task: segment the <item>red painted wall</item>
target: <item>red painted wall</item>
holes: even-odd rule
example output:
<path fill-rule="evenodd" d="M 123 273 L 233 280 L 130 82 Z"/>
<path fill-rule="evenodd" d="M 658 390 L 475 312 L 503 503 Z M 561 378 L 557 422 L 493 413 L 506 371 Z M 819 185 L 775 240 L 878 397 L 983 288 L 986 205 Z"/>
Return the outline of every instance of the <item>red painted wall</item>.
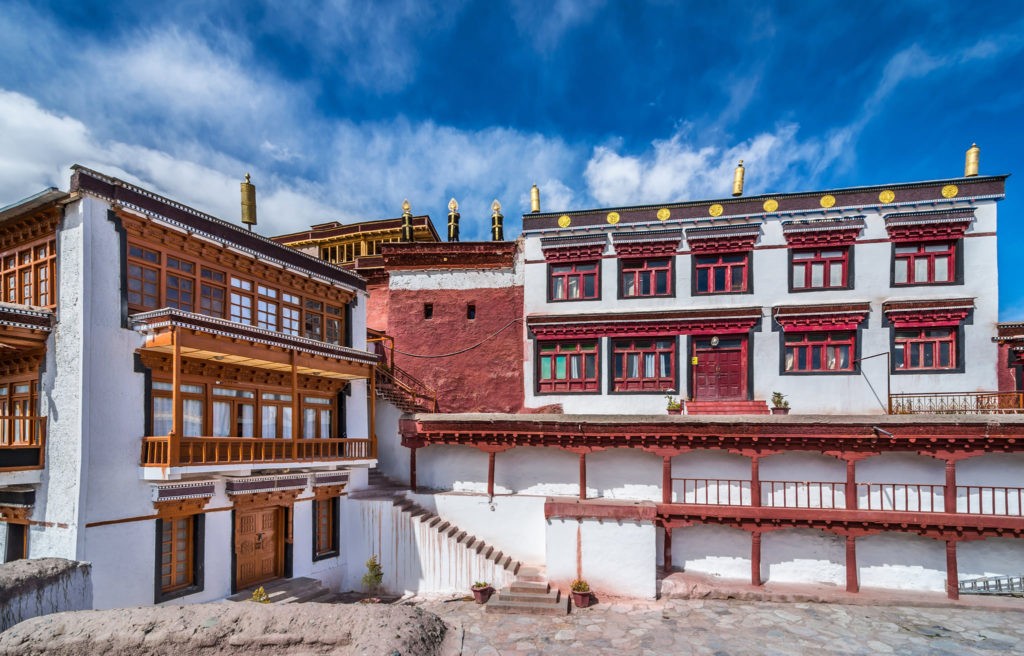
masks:
<path fill-rule="evenodd" d="M 523 371 L 524 343 L 522 318 L 523 304 L 523 287 L 517 286 L 497 289 L 389 291 L 387 301 L 380 301 L 386 308 L 388 323 L 386 332 L 395 339 L 395 363 L 437 391 L 441 412 L 518 412 L 523 404 Z M 433 358 L 411 357 L 405 354 L 428 355 L 448 354 L 480 344 L 462 354 Z M 432 304 L 433 314 L 429 320 L 424 317 L 424 304 Z M 468 304 L 475 305 L 476 319 L 467 319 Z"/>
<path fill-rule="evenodd" d="M 366 285 L 369 296 L 367 304 L 367 315 L 366 319 L 368 328 L 380 331 L 386 331 L 388 327 L 388 317 L 389 297 L 387 283 L 386 279 L 381 283 L 375 283 Z"/>
<path fill-rule="evenodd" d="M 1009 365 L 1011 357 L 1010 348 L 1015 343 L 999 342 L 998 369 L 998 387 L 999 391 L 1018 391 L 1017 385 L 1018 367 Z"/>

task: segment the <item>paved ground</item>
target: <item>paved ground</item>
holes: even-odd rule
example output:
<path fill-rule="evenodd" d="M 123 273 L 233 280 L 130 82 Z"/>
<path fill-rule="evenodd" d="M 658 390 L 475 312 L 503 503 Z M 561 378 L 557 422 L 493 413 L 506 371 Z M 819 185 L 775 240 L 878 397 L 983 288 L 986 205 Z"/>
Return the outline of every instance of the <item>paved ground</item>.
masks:
<path fill-rule="evenodd" d="M 601 604 L 560 617 L 485 614 L 482 607 L 466 601 L 423 601 L 422 606 L 451 622 L 464 627 L 463 653 L 467 656 L 517 656 L 578 653 L 593 656 L 638 656 L 704 654 L 715 656 L 835 654 L 961 655 L 972 654 L 1024 654 L 1024 599 L 1016 612 L 981 609 L 856 606 L 834 604 L 782 603 L 670 599 L 656 602 L 616 601 Z"/>

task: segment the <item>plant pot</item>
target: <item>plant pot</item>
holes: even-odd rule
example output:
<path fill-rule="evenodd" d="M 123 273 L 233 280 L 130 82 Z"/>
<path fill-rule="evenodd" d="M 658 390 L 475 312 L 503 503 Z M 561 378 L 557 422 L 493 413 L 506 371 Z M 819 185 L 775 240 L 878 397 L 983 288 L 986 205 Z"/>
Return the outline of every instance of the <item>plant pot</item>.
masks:
<path fill-rule="evenodd" d="M 495 591 L 493 587 L 489 586 L 481 588 L 471 588 L 476 604 L 482 604 L 486 603 Z"/>
<path fill-rule="evenodd" d="M 776 415 L 788 415 L 791 409 L 787 407 L 771 407 L 771 414 Z"/>
<path fill-rule="evenodd" d="M 681 407 L 679 408 L 668 408 L 666 412 L 670 415 L 681 415 L 683 410 Z"/>
<path fill-rule="evenodd" d="M 571 593 L 574 606 L 578 608 L 587 608 L 591 604 L 592 598 L 592 592 L 577 592 L 573 591 Z"/>

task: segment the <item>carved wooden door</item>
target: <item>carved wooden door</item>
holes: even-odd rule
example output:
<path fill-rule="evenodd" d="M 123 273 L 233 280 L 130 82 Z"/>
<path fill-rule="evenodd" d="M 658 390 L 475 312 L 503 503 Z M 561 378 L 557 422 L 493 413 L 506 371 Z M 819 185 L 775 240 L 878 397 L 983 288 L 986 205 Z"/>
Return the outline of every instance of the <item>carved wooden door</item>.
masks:
<path fill-rule="evenodd" d="M 283 573 L 283 538 L 280 519 L 282 509 L 278 507 L 272 507 L 240 511 L 236 515 L 235 540 L 236 570 L 236 588 L 240 589 L 280 577 Z"/>
<path fill-rule="evenodd" d="M 698 360 L 694 373 L 694 398 L 698 401 L 739 400 L 745 398 L 745 359 L 744 348 L 731 346 L 703 347 L 699 343 L 694 351 Z"/>

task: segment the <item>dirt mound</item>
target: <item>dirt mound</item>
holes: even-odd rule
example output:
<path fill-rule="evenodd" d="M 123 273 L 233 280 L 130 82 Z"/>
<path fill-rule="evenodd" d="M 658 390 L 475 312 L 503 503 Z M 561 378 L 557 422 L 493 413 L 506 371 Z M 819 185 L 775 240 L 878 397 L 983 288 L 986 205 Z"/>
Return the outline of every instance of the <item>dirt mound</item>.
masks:
<path fill-rule="evenodd" d="M 25 621 L 0 634 L 0 656 L 82 656 L 88 654 L 195 656 L 243 654 L 247 656 L 292 655 L 454 656 L 461 653 L 461 633 L 433 614 L 414 607 L 367 604 L 300 604 L 266 605 L 244 602 L 57 613 Z"/>

